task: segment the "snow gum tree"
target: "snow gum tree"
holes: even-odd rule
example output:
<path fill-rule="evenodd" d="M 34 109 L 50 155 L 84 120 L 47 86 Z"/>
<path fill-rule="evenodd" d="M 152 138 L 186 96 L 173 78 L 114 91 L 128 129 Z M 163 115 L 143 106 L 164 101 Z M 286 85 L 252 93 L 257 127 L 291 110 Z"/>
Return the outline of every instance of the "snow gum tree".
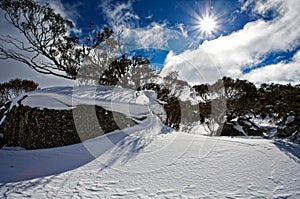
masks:
<path fill-rule="evenodd" d="M 92 39 L 88 38 L 82 42 L 82 35 L 76 36 L 74 29 L 74 25 L 72 21 L 63 17 L 47 4 L 42 5 L 32 0 L 2 0 L 0 3 L 0 8 L 4 11 L 6 20 L 20 33 L 16 35 L 0 35 L 0 59 L 11 59 L 21 62 L 40 73 L 53 75 L 69 79 L 74 79 L 76 78 L 84 60 L 89 54 L 91 49 L 97 47 L 102 42 L 108 39 L 113 33 L 110 29 L 106 28 L 102 31 L 95 32 Z"/>

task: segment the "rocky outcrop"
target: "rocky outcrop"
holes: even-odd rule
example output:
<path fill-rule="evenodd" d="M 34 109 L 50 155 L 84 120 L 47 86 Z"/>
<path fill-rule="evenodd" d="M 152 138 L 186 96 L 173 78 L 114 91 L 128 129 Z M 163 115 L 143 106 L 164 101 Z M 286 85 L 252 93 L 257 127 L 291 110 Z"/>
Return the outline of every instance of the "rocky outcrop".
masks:
<path fill-rule="evenodd" d="M 119 113 L 108 111 L 99 106 L 85 105 L 79 105 L 73 109 L 65 110 L 58 110 L 33 108 L 28 106 L 19 105 L 18 107 L 15 106 L 6 114 L 4 122 L 0 125 L 0 133 L 2 132 L 5 144 L 9 146 L 19 146 L 28 149 L 36 149 L 58 147 L 78 143 L 88 139 L 93 138 L 112 131 L 130 126 L 135 125 L 135 122 L 124 115 Z"/>
<path fill-rule="evenodd" d="M 221 134 L 221 136 L 245 136 L 243 135 L 252 136 L 263 136 L 263 132 L 264 130 L 256 125 L 252 122 L 244 118 L 238 118 L 237 121 L 228 122 L 224 124 Z"/>
<path fill-rule="evenodd" d="M 298 134 L 299 136 L 300 128 L 300 116 L 289 115 L 288 117 L 284 118 L 284 120 L 278 124 L 277 133 L 277 137 L 281 138 L 292 137 L 290 136 L 297 137 Z"/>
<path fill-rule="evenodd" d="M 234 125 L 235 124 L 226 122 L 223 127 L 221 132 L 220 136 L 244 136 L 244 134 L 240 131 L 235 128 L 234 129 Z"/>

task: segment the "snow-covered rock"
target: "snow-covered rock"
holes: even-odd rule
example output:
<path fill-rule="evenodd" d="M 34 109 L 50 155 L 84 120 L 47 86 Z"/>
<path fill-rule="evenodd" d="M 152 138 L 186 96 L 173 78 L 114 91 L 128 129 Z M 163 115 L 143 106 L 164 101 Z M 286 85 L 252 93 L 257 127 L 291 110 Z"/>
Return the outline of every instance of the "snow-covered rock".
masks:
<path fill-rule="evenodd" d="M 56 87 L 39 90 L 21 95 L 12 100 L 5 114 L 1 119 L 1 123 L 0 128 L 4 138 L 4 143 L 10 146 L 20 146 L 28 149 L 47 148 L 63 146 L 80 142 L 118 129 L 122 129 L 134 125 L 140 120 L 145 119 L 151 111 L 160 115 L 165 114 L 162 108 L 154 99 L 150 99 L 153 95 L 146 91 L 136 91 L 117 87 L 107 86 L 100 86 L 98 87 Z"/>

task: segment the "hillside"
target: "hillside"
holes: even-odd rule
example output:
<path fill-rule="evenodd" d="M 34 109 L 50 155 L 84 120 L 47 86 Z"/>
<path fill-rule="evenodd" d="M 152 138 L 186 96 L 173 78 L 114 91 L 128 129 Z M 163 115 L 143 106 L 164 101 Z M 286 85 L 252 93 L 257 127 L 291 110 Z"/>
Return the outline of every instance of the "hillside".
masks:
<path fill-rule="evenodd" d="M 32 107 L 58 109 L 71 109 L 79 104 L 99 105 L 108 110 L 113 110 L 133 119 L 144 118 L 143 120 L 137 120 L 137 125 L 113 132 L 73 145 L 49 149 L 27 150 L 20 148 L 3 147 L 0 151 L 0 197 L 7 198 L 122 198 L 299 198 L 300 164 L 300 146 L 283 140 L 269 140 L 257 137 L 234 138 L 230 137 L 211 137 L 200 135 L 206 133 L 199 130 L 193 134 L 175 131 L 165 126 L 161 121 L 164 116 L 164 112 L 156 101 L 154 93 L 149 91 L 135 91 L 111 87 L 85 88 L 59 87 L 39 90 L 19 97 L 14 100 L 11 107 L 21 103 Z"/>

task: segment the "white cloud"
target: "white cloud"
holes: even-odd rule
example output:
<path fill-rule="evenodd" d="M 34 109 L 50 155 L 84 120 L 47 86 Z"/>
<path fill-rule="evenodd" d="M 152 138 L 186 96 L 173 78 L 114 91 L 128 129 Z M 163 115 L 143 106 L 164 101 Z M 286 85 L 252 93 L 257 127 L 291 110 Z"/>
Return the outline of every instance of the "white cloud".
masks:
<path fill-rule="evenodd" d="M 169 57 L 166 61 L 166 67 L 162 70 L 162 74 L 166 75 L 169 70 L 180 70 L 181 78 L 188 79 L 193 84 L 203 83 L 203 80 L 210 83 L 220 76 L 228 76 L 240 78 L 245 76 L 241 71 L 246 67 L 260 63 L 267 54 L 274 51 L 288 51 L 297 47 L 300 43 L 300 16 L 298 12 L 300 9 L 300 4 L 298 0 L 260 0 L 256 1 L 251 1 L 254 5 L 253 12 L 257 14 L 265 15 L 269 9 L 275 10 L 279 13 L 277 17 L 269 21 L 259 20 L 248 23 L 242 29 L 227 36 L 222 36 L 214 40 L 206 41 L 195 51 L 187 51 L 177 56 Z M 275 67 L 266 67 L 259 71 L 266 73 L 274 73 Z M 275 71 L 280 74 L 272 76 L 274 81 L 278 81 L 282 76 L 286 75 L 279 71 Z M 186 60 L 179 64 L 177 59 Z M 189 78 L 187 70 L 193 73 Z M 254 78 L 249 81 L 256 81 Z M 246 8 L 249 4 L 247 3 Z"/>
<path fill-rule="evenodd" d="M 205 52 L 201 47 L 197 50 L 192 51 L 188 50 L 183 53 L 179 55 L 176 55 L 171 51 L 166 58 L 164 67 L 161 72 L 161 75 L 164 76 L 168 75 L 172 71 L 179 71 L 179 78 L 184 80 L 188 82 L 192 85 L 205 82 L 213 83 L 217 79 L 222 77 L 218 68 L 215 62 L 215 58 L 209 54 Z"/>
<path fill-rule="evenodd" d="M 151 14 L 145 17 L 145 18 L 149 20 L 153 18 L 153 14 Z"/>
<path fill-rule="evenodd" d="M 165 24 L 161 24 L 154 22 L 153 22 L 147 26 L 142 28 L 130 29 L 124 29 L 123 36 L 127 39 L 125 40 L 133 41 L 137 48 L 155 48 L 168 49 L 168 43 L 170 39 L 178 39 L 181 35 L 178 31 L 172 30 L 167 28 Z"/>
<path fill-rule="evenodd" d="M 104 0 L 99 6 L 99 7 L 105 15 L 109 26 L 114 30 L 119 30 L 124 29 L 135 28 L 138 23 L 139 17 L 134 11 L 132 5 L 132 1 L 130 0 L 127 1 L 122 3 L 118 2 L 113 2 L 110 0 Z"/>
<path fill-rule="evenodd" d="M 62 3 L 61 0 L 50 0 L 52 1 L 46 0 L 40 0 L 36 2 L 40 3 L 42 5 L 49 4 L 51 8 L 52 8 L 56 11 L 55 12 L 60 14 L 63 18 L 67 18 L 73 22 L 75 25 L 75 21 L 79 18 L 82 17 L 77 11 L 77 7 L 82 6 L 83 6 L 83 3 L 79 2 L 74 4 Z"/>
<path fill-rule="evenodd" d="M 300 78 L 299 80 L 300 74 L 300 51 L 298 51 L 294 56 L 291 62 L 287 63 L 283 62 L 278 63 L 278 64 L 269 65 L 265 67 L 256 69 L 251 71 L 251 72 L 242 76 L 241 78 L 249 80 L 255 83 L 255 84 L 270 83 L 272 82 L 277 83 L 285 84 L 289 83 L 296 84 L 300 84 Z"/>
<path fill-rule="evenodd" d="M 284 6 L 281 5 L 285 2 L 281 0 L 269 0 L 265 1 L 259 0 L 249 0 L 245 2 L 246 3 L 242 6 L 242 10 L 244 11 L 248 11 L 246 10 L 251 9 L 250 12 L 253 14 L 257 14 L 261 15 L 266 16 L 270 15 L 270 11 L 275 11 L 279 14 L 283 14 L 284 10 Z"/>
<path fill-rule="evenodd" d="M 134 2 L 130 0 L 122 3 L 118 2 L 113 2 L 110 0 L 106 0 L 101 3 L 100 7 L 102 11 L 105 15 L 109 26 L 115 31 L 122 31 L 122 38 L 134 48 L 151 48 L 170 49 L 172 46 L 172 40 L 175 40 L 182 45 L 187 45 L 187 33 L 182 23 L 176 26 L 178 30 L 172 29 L 167 26 L 167 22 L 159 23 L 153 22 L 148 25 L 144 27 L 139 26 L 140 17 L 134 12 L 133 5 Z M 149 15 L 146 19 L 151 19 L 154 15 Z"/>
<path fill-rule="evenodd" d="M 183 36 L 184 37 L 188 37 L 187 29 L 186 28 L 184 24 L 180 23 L 179 23 L 175 25 L 177 26 L 175 27 L 179 28 Z"/>

